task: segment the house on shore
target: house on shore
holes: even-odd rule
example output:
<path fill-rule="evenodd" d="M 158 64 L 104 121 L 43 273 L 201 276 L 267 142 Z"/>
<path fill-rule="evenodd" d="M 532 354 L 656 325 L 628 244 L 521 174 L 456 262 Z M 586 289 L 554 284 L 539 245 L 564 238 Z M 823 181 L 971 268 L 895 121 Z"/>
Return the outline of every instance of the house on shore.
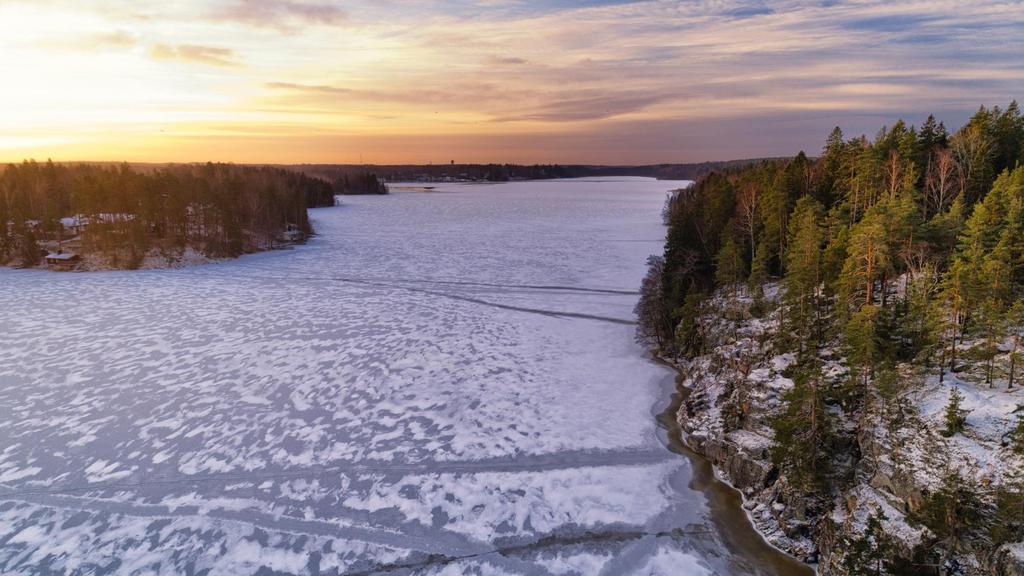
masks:
<path fill-rule="evenodd" d="M 60 270 L 64 271 L 73 270 L 77 268 L 81 261 L 81 257 L 77 254 L 59 251 L 53 252 L 47 254 L 44 259 L 48 267 L 53 270 Z"/>

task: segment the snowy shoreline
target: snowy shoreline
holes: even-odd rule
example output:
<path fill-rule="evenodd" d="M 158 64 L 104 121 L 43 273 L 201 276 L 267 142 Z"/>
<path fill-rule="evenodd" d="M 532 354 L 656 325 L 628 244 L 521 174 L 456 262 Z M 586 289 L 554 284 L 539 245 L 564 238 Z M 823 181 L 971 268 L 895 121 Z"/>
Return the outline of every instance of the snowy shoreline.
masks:
<path fill-rule="evenodd" d="M 684 428 L 684 414 L 686 398 L 694 390 L 683 383 L 686 377 L 683 367 L 674 360 L 654 350 L 651 352 L 655 361 L 671 369 L 674 375 L 674 394 L 680 394 L 679 403 L 671 402 L 666 412 L 672 411 L 671 416 L 678 426 L 678 430 L 667 430 L 670 435 L 670 442 L 675 439 L 685 450 L 685 454 L 691 461 L 698 460 L 708 466 L 715 482 L 738 497 L 741 504 L 738 509 L 748 524 L 747 528 L 755 534 L 763 544 L 786 558 L 790 559 L 811 574 L 817 574 L 817 563 L 804 562 L 787 550 L 771 541 L 762 524 L 758 523 L 746 504 L 756 502 L 750 498 L 725 475 L 719 464 L 702 452 L 698 446 L 690 442 L 690 435 Z"/>

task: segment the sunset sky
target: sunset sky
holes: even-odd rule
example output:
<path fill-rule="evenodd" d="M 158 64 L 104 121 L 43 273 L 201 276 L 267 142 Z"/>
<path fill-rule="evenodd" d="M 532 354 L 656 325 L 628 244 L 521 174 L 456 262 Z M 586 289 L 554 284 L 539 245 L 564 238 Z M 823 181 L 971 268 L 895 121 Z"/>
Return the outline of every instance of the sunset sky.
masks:
<path fill-rule="evenodd" d="M 930 112 L 956 127 L 980 104 L 1003 105 L 1024 93 L 1024 2 L 843 0 L 810 2 L 497 0 L 288 0 L 280 1 L 0 0 L 0 161 L 36 159 L 79 160 L 381 163 L 476 162 L 543 162 L 624 164 L 695 161 L 817 152 L 832 125 L 857 135 L 901 116 L 917 124 Z"/>

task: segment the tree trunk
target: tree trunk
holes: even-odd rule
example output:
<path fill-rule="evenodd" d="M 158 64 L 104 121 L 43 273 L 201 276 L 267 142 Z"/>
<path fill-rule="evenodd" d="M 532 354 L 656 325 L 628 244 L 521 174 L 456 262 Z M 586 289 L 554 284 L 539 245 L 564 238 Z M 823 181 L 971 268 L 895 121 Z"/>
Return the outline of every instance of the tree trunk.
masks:
<path fill-rule="evenodd" d="M 888 281 L 887 274 L 883 274 L 881 280 L 881 306 L 883 309 L 886 307 L 887 299 L 887 283 Z"/>
<path fill-rule="evenodd" d="M 1020 335 L 1015 333 L 1014 340 L 1014 346 L 1010 356 L 1010 361 L 1008 383 L 1008 391 L 1012 390 L 1013 388 L 1015 372 L 1015 362 L 1019 347 Z"/>
<path fill-rule="evenodd" d="M 958 321 L 958 311 L 955 306 L 951 311 L 950 328 L 951 332 L 950 345 L 950 358 L 949 369 L 951 372 L 955 372 L 956 355 L 956 345 Z"/>

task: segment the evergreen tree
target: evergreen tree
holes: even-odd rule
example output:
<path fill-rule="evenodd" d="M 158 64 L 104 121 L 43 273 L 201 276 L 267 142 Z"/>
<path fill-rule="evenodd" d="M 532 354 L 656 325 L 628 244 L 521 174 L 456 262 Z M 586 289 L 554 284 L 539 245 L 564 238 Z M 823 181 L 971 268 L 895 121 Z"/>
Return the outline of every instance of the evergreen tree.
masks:
<path fill-rule="evenodd" d="M 715 259 L 716 264 L 715 279 L 717 284 L 732 290 L 747 277 L 747 272 L 742 247 L 734 238 L 732 234 L 724 234 L 722 245 Z"/>
<path fill-rule="evenodd" d="M 990 513 L 971 479 L 962 477 L 956 473 L 951 473 L 944 478 L 942 487 L 925 501 L 917 515 L 923 524 L 931 530 L 943 551 L 943 555 L 940 565 L 948 567 L 954 554 L 965 550 L 971 542 L 983 534 L 987 530 L 986 522 Z"/>
<path fill-rule="evenodd" d="M 842 290 L 842 271 L 848 256 L 848 247 L 850 235 L 850 228 L 843 225 L 838 225 L 833 228 L 833 233 L 825 248 L 822 257 L 822 270 L 825 292 L 830 295 L 838 295 Z M 840 219 L 830 217 L 830 221 L 835 222 Z"/>
<path fill-rule="evenodd" d="M 950 371 L 956 371 L 957 349 L 958 336 L 962 332 L 960 328 L 964 312 L 967 308 L 968 295 L 975 290 L 976 277 L 973 273 L 970 265 L 959 266 L 955 264 L 947 273 L 943 283 L 943 289 L 941 297 L 937 302 L 936 318 L 940 333 L 939 339 L 943 343 L 940 364 L 940 383 L 943 379 L 947 363 Z"/>
<path fill-rule="evenodd" d="M 768 250 L 770 261 L 776 264 L 771 268 L 777 273 L 781 275 L 788 233 L 788 220 L 793 208 L 795 200 L 795 191 L 789 188 L 793 183 L 784 172 L 774 176 L 761 197 L 761 218 L 762 240 Z"/>
<path fill-rule="evenodd" d="M 883 522 L 889 520 L 881 508 L 876 508 L 868 517 L 864 528 L 857 537 L 846 537 L 844 543 L 843 565 L 848 576 L 886 576 L 892 574 L 894 566 L 891 559 L 895 554 L 896 548 L 883 526 Z"/>
<path fill-rule="evenodd" d="M 776 437 L 771 454 L 773 463 L 785 473 L 792 485 L 806 491 L 814 491 L 822 488 L 826 483 L 830 468 L 828 456 L 833 424 L 824 402 L 823 377 L 819 361 L 808 359 L 797 371 L 794 377 L 794 387 L 785 395 L 786 409 L 771 422 Z"/>
<path fill-rule="evenodd" d="M 998 353 L 998 343 L 1003 338 L 1005 316 L 1001 303 L 995 298 L 990 297 L 983 302 L 978 315 L 978 324 L 982 327 L 983 339 L 979 347 L 979 357 L 985 364 L 985 382 L 990 388 L 994 386 L 994 370 L 995 358 Z"/>
<path fill-rule="evenodd" d="M 880 363 L 882 352 L 876 328 L 876 324 L 879 314 L 879 308 L 868 304 L 853 314 L 844 329 L 844 341 L 847 358 L 850 368 L 850 377 L 854 395 L 859 396 L 869 391 L 871 381 L 875 374 L 876 369 Z"/>
<path fill-rule="evenodd" d="M 993 547 L 998 547 L 1005 543 L 1019 542 L 1024 539 L 1024 475 L 1019 472 L 1012 472 L 995 491 L 995 510 L 994 519 L 989 532 Z M 1018 446 L 1017 455 L 1024 455 L 1024 424 L 1018 424 L 1022 437 Z M 1023 418 L 1018 422 L 1024 422 Z"/>
<path fill-rule="evenodd" d="M 950 390 L 949 399 L 944 413 L 945 429 L 942 435 L 950 437 L 964 430 L 966 423 L 966 417 L 969 412 L 961 408 L 963 398 L 962 394 L 956 386 L 951 386 Z"/>
<path fill-rule="evenodd" d="M 751 271 L 748 280 L 748 284 L 752 290 L 763 294 L 763 287 L 768 278 L 769 273 L 768 268 L 769 250 L 764 242 L 759 242 L 754 253 L 754 258 L 751 264 Z"/>
<path fill-rule="evenodd" d="M 855 312 L 861 305 L 873 305 L 876 301 L 876 286 L 880 279 L 888 275 L 892 263 L 888 230 L 885 225 L 884 213 L 879 210 L 870 210 L 858 224 L 853 227 L 847 249 L 848 253 L 841 275 L 840 284 L 842 298 L 847 309 Z"/>
<path fill-rule="evenodd" d="M 821 279 L 821 256 L 823 235 L 818 222 L 821 217 L 821 207 L 811 196 L 803 196 L 797 203 L 790 221 L 788 249 L 786 256 L 786 266 L 784 302 L 788 310 L 786 317 L 788 324 L 786 332 L 797 336 L 797 348 L 802 354 L 812 339 L 818 336 L 819 311 L 818 296 Z"/>
<path fill-rule="evenodd" d="M 939 292 L 938 274 L 933 264 L 927 263 L 908 281 L 905 298 L 905 311 L 899 323 L 900 343 L 901 347 L 899 356 L 903 360 L 919 360 L 929 365 L 940 343 L 942 311 L 937 309 L 934 303 Z"/>

